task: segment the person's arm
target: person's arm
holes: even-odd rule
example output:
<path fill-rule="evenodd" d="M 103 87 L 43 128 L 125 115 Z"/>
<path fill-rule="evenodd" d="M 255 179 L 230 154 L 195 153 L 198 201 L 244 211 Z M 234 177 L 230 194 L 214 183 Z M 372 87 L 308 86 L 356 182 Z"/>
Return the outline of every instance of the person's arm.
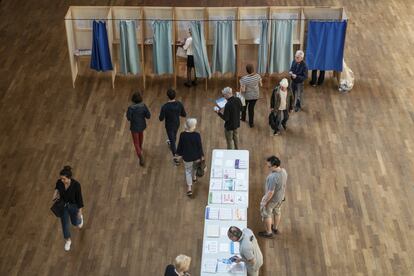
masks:
<path fill-rule="evenodd" d="M 182 117 L 186 117 L 187 115 L 184 107 L 182 103 L 181 104 L 181 112 L 180 116 Z"/>
<path fill-rule="evenodd" d="M 76 204 L 79 210 L 78 216 L 82 215 L 82 208 L 84 207 L 82 194 L 81 190 L 81 186 L 80 183 L 77 183 L 77 189 L 75 194 L 75 198 Z"/>
<path fill-rule="evenodd" d="M 244 94 L 245 93 L 245 89 L 246 89 L 245 85 L 242 79 L 242 77 L 239 82 L 240 84 L 240 92 Z"/>
<path fill-rule="evenodd" d="M 198 146 L 199 150 L 199 156 L 201 156 L 201 159 L 204 159 L 204 154 L 202 144 L 201 136 L 199 133 L 198 137 L 198 141 L 199 147 Z"/>
<path fill-rule="evenodd" d="M 179 139 L 178 145 L 177 146 L 176 153 L 178 156 L 182 156 L 183 154 L 183 133 L 181 133 Z"/>
<path fill-rule="evenodd" d="M 164 106 L 162 106 L 160 111 L 159 120 L 162 121 L 165 119 L 165 115 Z"/>
<path fill-rule="evenodd" d="M 151 115 L 150 111 L 149 110 L 145 104 L 145 118 L 150 119 Z"/>
<path fill-rule="evenodd" d="M 60 198 L 60 194 L 58 188 L 58 183 L 60 182 L 57 182 L 55 186 L 55 188 L 52 200 L 53 200 L 53 201 L 58 199 Z"/>
<path fill-rule="evenodd" d="M 261 203 L 265 206 L 267 205 L 270 200 L 273 196 L 274 194 L 274 190 L 269 190 L 265 195 L 262 200 L 263 202 Z"/>
<path fill-rule="evenodd" d="M 263 85 L 261 76 L 259 74 L 259 84 L 261 88 Z"/>
<path fill-rule="evenodd" d="M 273 89 L 271 96 L 270 102 L 270 106 L 271 110 L 274 110 L 275 106 L 275 91 L 277 90 Z"/>
<path fill-rule="evenodd" d="M 296 75 L 296 79 L 300 82 L 302 82 L 307 78 L 308 70 L 307 66 L 304 62 L 302 68 L 302 69 L 300 73 Z"/>
<path fill-rule="evenodd" d="M 126 116 L 128 121 L 131 121 L 131 111 L 129 107 L 126 113 Z"/>

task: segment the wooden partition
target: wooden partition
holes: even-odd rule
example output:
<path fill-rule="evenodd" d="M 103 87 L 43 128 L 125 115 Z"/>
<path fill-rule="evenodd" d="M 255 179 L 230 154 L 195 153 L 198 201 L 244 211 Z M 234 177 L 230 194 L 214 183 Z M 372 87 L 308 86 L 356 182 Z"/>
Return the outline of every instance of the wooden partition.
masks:
<path fill-rule="evenodd" d="M 173 56 L 173 85 L 177 87 L 177 78 L 186 78 L 186 60 L 176 56 L 176 49 L 188 35 L 189 22 L 194 19 L 203 21 L 209 61 L 211 62 L 214 39 L 214 22 L 218 20 L 235 20 L 234 28 L 236 51 L 236 74 L 227 74 L 213 73 L 213 77 L 236 77 L 236 87 L 239 87 L 238 78 L 246 74 L 245 67 L 248 63 L 253 63 L 257 69 L 258 57 L 258 48 L 260 41 L 260 19 L 293 19 L 297 20 L 294 32 L 293 43 L 294 51 L 300 49 L 304 50 L 306 45 L 307 22 L 312 19 L 329 20 L 346 20 L 347 16 L 344 9 L 340 7 L 296 7 L 292 6 L 274 7 L 147 7 L 133 6 L 129 7 L 121 6 L 71 6 L 65 17 L 65 21 L 73 88 L 79 71 L 81 60 L 90 61 L 90 53 L 81 50 L 90 50 L 92 46 L 92 20 L 103 20 L 107 22 L 108 41 L 114 69 L 111 73 L 113 88 L 119 71 L 119 20 L 135 20 L 137 27 L 136 31 L 137 43 L 141 51 L 141 65 L 143 86 L 146 87 L 147 76 L 154 77 L 152 52 L 153 48 L 153 37 L 152 20 L 172 20 L 172 42 L 171 49 Z M 271 26 L 269 22 L 269 38 L 271 30 Z M 206 90 L 208 82 L 206 78 L 205 83 Z M 270 58 L 270 46 L 269 48 L 269 60 Z M 269 47 L 271 43 L 269 39 Z"/>

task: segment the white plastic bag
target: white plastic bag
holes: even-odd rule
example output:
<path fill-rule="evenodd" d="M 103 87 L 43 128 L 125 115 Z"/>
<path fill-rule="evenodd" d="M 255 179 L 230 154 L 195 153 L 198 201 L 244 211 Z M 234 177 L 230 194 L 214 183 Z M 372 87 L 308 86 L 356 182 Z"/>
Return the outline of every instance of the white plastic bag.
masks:
<path fill-rule="evenodd" d="M 353 71 L 346 65 L 345 61 L 343 61 L 343 71 L 342 71 L 340 80 L 339 89 L 340 92 L 347 92 L 353 89 L 354 83 L 355 80 Z"/>

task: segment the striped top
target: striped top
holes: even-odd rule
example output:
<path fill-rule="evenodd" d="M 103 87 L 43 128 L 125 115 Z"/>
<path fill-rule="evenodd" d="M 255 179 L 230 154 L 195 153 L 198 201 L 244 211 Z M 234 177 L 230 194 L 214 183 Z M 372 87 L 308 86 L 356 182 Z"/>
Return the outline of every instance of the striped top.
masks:
<path fill-rule="evenodd" d="M 261 80 L 261 76 L 258 73 L 250 75 L 243 76 L 240 80 L 240 85 L 245 87 L 245 91 L 243 94 L 246 100 L 255 100 L 259 98 L 259 85 Z"/>

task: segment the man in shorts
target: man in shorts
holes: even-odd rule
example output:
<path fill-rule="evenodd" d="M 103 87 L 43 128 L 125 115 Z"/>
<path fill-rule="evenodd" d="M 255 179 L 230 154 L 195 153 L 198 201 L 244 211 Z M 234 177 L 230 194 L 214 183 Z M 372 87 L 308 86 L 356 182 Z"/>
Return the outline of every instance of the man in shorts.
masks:
<path fill-rule="evenodd" d="M 280 167 L 281 162 L 277 156 L 272 156 L 267 159 L 266 165 L 270 170 L 270 174 L 267 176 L 264 189 L 265 193 L 260 204 L 260 210 L 263 222 L 265 227 L 265 231 L 259 232 L 258 235 L 265 238 L 273 238 L 273 234 L 279 234 L 278 226 L 280 222 L 281 216 L 281 207 L 285 197 L 285 191 L 287 178 L 287 174 L 286 170 Z"/>

